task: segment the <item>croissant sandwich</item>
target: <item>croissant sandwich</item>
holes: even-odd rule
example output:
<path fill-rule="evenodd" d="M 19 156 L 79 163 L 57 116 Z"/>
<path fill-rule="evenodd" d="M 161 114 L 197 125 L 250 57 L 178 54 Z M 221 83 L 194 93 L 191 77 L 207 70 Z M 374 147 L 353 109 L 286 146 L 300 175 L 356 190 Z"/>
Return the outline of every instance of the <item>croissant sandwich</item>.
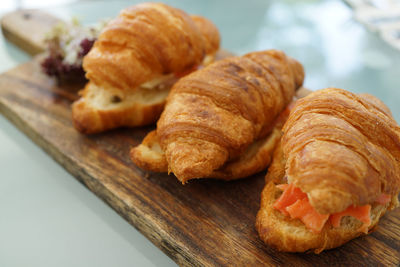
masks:
<path fill-rule="evenodd" d="M 250 53 L 240 57 L 231 57 L 214 63 L 183 78 L 174 85 L 168 98 L 166 106 L 157 124 L 157 129 L 149 134 L 140 145 L 131 150 L 131 158 L 140 167 L 147 170 L 162 172 L 173 172 L 178 179 L 183 183 L 190 179 L 208 177 L 229 180 L 245 177 L 265 169 L 270 162 L 273 149 L 280 136 L 279 123 L 282 119 L 282 112 L 292 100 L 296 90 L 303 84 L 304 72 L 300 63 L 277 50 L 269 50 Z"/>
<path fill-rule="evenodd" d="M 398 194 L 400 190 L 400 128 L 393 118 L 389 109 L 379 99 L 367 94 L 354 94 L 341 89 L 330 88 L 315 92 L 304 98 L 297 101 L 283 128 L 283 136 L 274 153 L 274 158 L 266 177 L 267 184 L 262 192 L 260 209 L 257 216 L 256 227 L 262 240 L 281 251 L 294 252 L 314 251 L 318 253 L 325 249 L 335 248 L 356 237 L 371 232 L 385 212 L 398 206 Z"/>
<path fill-rule="evenodd" d="M 109 22 L 88 54 L 84 57 L 83 66 L 89 82 L 80 94 L 81 98 L 72 105 L 72 114 L 74 125 L 78 130 L 84 133 L 95 133 L 122 126 L 134 127 L 154 123 L 159 117 L 165 104 L 165 100 L 171 87 L 179 78 L 201 66 L 206 65 L 214 60 L 218 49 L 220 40 L 218 30 L 212 22 L 200 16 L 189 15 L 181 10 L 159 3 L 143 3 L 122 10 L 118 17 Z"/>

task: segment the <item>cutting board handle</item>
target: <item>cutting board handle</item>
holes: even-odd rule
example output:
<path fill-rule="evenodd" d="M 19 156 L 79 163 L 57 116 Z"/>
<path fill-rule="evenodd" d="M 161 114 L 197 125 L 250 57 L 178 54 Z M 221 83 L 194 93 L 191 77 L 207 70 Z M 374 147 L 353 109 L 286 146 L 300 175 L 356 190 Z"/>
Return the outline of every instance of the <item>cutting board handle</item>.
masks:
<path fill-rule="evenodd" d="M 5 14 L 1 19 L 1 26 L 3 34 L 7 39 L 31 55 L 35 55 L 44 51 L 45 47 L 44 41 L 46 33 L 55 25 L 61 21 L 61 20 L 52 15 L 42 11 L 33 9 L 22 9 Z"/>

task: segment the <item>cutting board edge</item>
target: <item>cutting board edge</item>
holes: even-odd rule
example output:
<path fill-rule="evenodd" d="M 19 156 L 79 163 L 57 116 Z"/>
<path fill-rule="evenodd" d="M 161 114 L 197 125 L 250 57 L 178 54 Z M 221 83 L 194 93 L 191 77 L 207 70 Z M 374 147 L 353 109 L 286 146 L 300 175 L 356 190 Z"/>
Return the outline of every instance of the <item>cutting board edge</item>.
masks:
<path fill-rule="evenodd" d="M 169 257 L 180 266 L 209 266 L 210 262 L 205 262 L 200 258 L 193 257 L 193 254 L 185 252 L 185 248 L 176 243 L 171 242 L 174 240 L 167 240 L 159 234 L 153 231 L 157 226 L 152 227 L 149 222 L 139 216 L 137 210 L 132 210 L 129 206 L 116 196 L 100 182 L 91 176 L 77 163 L 79 169 L 73 166 L 73 160 L 63 155 L 64 154 L 39 134 L 15 112 L 0 98 L 0 113 L 31 140 L 64 169 L 105 203 L 109 206 L 157 247 L 160 249 Z M 121 211 L 125 209 L 131 211 L 125 214 Z M 169 235 L 165 231 L 165 236 Z"/>

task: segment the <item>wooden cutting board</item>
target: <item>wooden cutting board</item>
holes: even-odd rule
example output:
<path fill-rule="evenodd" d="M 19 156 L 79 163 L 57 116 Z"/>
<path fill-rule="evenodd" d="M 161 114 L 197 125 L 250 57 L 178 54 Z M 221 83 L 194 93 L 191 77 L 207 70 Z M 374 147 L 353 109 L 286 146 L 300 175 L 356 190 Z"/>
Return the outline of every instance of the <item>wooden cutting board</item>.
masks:
<path fill-rule="evenodd" d="M 0 112 L 12 122 L 75 177 L 109 205 L 180 265 L 191 266 L 260 266 L 273 265 L 296 266 L 398 266 L 400 262 L 400 208 L 388 214 L 380 221 L 378 229 L 369 236 L 359 238 L 337 249 L 324 252 L 319 255 L 280 253 L 262 243 L 259 239 L 254 227 L 255 217 L 259 207 L 260 194 L 264 184 L 265 171 L 247 179 L 231 182 L 208 180 L 191 181 L 185 186 L 181 185 L 173 175 L 150 173 L 146 173 L 131 162 L 128 155 L 130 148 L 140 143 L 142 139 L 153 127 L 114 130 L 107 133 L 91 136 L 84 136 L 74 130 L 70 117 L 70 105 L 77 97 L 76 93 L 79 87 L 65 88 L 57 86 L 54 81 L 41 73 L 38 58 L 0 75 Z"/>

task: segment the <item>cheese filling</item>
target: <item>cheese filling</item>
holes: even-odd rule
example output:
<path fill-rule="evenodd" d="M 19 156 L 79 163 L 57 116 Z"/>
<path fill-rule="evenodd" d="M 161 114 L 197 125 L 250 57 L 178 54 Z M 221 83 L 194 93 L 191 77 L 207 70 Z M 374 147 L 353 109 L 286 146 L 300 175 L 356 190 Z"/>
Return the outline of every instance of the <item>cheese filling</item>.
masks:
<path fill-rule="evenodd" d="M 165 84 L 185 76 L 198 69 L 204 66 L 206 66 L 210 64 L 214 61 L 216 55 L 212 55 L 210 54 L 205 56 L 201 64 L 188 69 L 181 73 L 172 73 L 164 75 L 161 75 L 151 80 L 141 84 L 139 87 L 145 89 L 150 90 L 159 89 L 163 89 L 165 88 Z"/>
<path fill-rule="evenodd" d="M 175 78 L 175 75 L 173 74 L 169 74 L 165 75 L 159 76 L 151 80 L 144 83 L 139 86 L 140 88 L 152 90 L 155 89 L 164 89 L 162 85 L 163 84 L 170 80 Z"/>

